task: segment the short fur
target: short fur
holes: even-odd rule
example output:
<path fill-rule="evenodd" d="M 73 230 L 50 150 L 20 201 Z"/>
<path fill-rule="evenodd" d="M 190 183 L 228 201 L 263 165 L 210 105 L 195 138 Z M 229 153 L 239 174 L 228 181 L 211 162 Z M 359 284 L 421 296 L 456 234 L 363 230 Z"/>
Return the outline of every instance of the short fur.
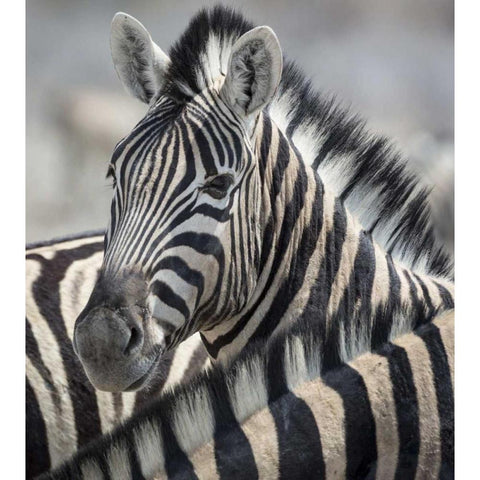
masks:
<path fill-rule="evenodd" d="M 72 349 L 71 340 L 74 320 L 86 301 L 101 265 L 103 246 L 103 232 L 86 232 L 80 234 L 27 245 L 26 257 L 26 432 L 27 478 L 32 478 L 58 465 L 90 441 L 108 431 L 161 392 L 175 384 L 186 380 L 204 366 L 207 355 L 199 337 L 193 337 L 178 349 L 165 357 L 158 366 L 154 381 L 149 390 L 135 393 L 114 394 L 96 391 L 88 381 L 81 366 Z"/>
<path fill-rule="evenodd" d="M 282 77 L 277 94 L 268 109 L 269 115 L 280 128 L 295 144 L 305 161 L 318 171 L 325 184 L 344 200 L 346 206 L 360 221 L 364 229 L 371 232 L 374 239 L 396 258 L 410 268 L 432 275 L 452 276 L 452 267 L 450 258 L 442 246 L 438 244 L 431 222 L 427 190 L 409 169 L 399 153 L 387 139 L 370 134 L 366 129 L 364 120 L 342 108 L 333 98 L 325 98 L 316 90 L 294 62 L 284 59 Z M 185 102 L 209 86 L 226 71 L 229 54 L 234 41 L 255 26 L 234 10 L 220 5 L 212 9 L 204 9 L 195 16 L 184 33 L 169 52 L 171 63 L 166 73 L 166 82 L 158 95 L 166 93 L 180 102 Z"/>
<path fill-rule="evenodd" d="M 375 348 L 388 338 L 412 327 L 407 318 L 428 317 L 434 310 L 453 307 L 454 285 L 443 277 L 448 273 L 442 252 L 434 245 L 433 230 L 424 223 L 429 214 L 424 191 L 417 196 L 418 181 L 381 141 L 368 136 L 359 122 L 313 93 L 296 69 L 287 62 L 280 80 L 280 47 L 274 34 L 266 27 L 253 28 L 232 10 L 220 7 L 199 12 L 170 53 L 170 62 L 162 74 L 165 81 L 150 103 L 147 115 L 115 149 L 109 169 L 115 181 L 101 277 L 97 282 L 88 303 L 76 322 L 75 347 L 92 383 L 102 390 L 123 391 L 147 376 L 153 360 L 198 330 L 213 361 L 230 361 L 250 342 L 270 335 L 303 317 L 323 317 L 323 342 L 329 363 L 348 361 L 367 348 Z M 393 315 L 399 307 L 410 308 L 413 314 L 401 318 Z M 357 310 L 361 309 L 364 322 L 357 321 Z M 136 72 L 136 55 L 129 66 Z M 332 323 L 332 315 L 341 320 L 339 324 Z"/>
<path fill-rule="evenodd" d="M 191 384 L 179 387 L 153 404 L 112 434 L 89 446 L 71 462 L 45 478 L 56 479 L 90 478 L 79 474 L 85 464 L 102 474 L 97 478 L 112 479 L 111 472 L 128 460 L 129 468 L 126 478 L 164 478 L 255 478 L 260 472 L 270 478 L 369 478 L 418 478 L 450 478 L 453 474 L 453 366 L 448 359 L 453 353 L 453 311 L 449 311 L 413 332 L 386 343 L 374 353 L 367 353 L 344 365 L 327 372 L 320 378 L 318 365 L 320 348 L 314 326 L 304 323 L 267 344 L 267 348 L 258 345 L 245 351 L 228 370 L 218 367 L 201 375 Z M 253 401 L 236 387 L 246 381 L 267 392 L 263 402 Z M 113 461 L 109 452 L 120 452 L 121 460 Z"/>

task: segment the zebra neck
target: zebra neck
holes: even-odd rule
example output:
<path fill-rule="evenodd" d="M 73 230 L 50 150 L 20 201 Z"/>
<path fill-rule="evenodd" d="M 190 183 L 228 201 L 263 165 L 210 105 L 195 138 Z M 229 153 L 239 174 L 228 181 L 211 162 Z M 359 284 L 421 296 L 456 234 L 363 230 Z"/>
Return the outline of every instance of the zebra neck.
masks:
<path fill-rule="evenodd" d="M 345 208 L 342 201 L 325 188 L 318 174 L 303 162 L 300 155 L 283 134 L 268 118 L 263 118 L 261 140 L 258 150 L 263 185 L 262 222 L 263 237 L 258 280 L 255 291 L 245 308 L 239 314 L 208 331 L 202 332 L 204 343 L 213 360 L 229 361 L 237 356 L 248 343 L 270 337 L 300 319 L 319 318 L 324 331 L 320 332 L 326 347 L 326 366 L 348 361 L 363 351 L 368 350 L 427 321 L 433 314 L 444 306 L 450 309 L 453 305 L 452 286 L 447 281 L 412 272 L 393 260 L 371 237 Z M 334 316 L 345 319 L 344 325 L 331 325 L 330 319 Z M 371 325 L 356 324 L 356 319 L 371 318 Z"/>

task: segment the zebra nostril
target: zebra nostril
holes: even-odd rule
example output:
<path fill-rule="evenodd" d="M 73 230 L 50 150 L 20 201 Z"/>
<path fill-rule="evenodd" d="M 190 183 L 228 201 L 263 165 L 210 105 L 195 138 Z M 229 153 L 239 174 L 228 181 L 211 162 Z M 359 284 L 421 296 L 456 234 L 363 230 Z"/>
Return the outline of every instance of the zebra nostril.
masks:
<path fill-rule="evenodd" d="M 124 350 L 124 354 L 127 356 L 133 355 L 131 354 L 136 353 L 142 345 L 143 341 L 143 335 L 140 330 L 136 327 L 132 327 L 130 331 L 130 338 L 127 345 Z"/>

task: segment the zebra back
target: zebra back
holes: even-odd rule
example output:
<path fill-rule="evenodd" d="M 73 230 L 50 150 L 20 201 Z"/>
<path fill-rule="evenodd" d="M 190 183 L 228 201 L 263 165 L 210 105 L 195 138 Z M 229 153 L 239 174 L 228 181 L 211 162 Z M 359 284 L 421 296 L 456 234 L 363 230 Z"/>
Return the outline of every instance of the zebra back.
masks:
<path fill-rule="evenodd" d="M 103 232 L 88 232 L 77 236 L 28 245 L 26 253 L 26 432 L 27 477 L 30 478 L 58 465 L 94 438 L 107 432 L 162 392 L 180 382 L 188 379 L 203 368 L 207 356 L 198 334 L 194 336 L 162 360 L 158 366 L 154 380 L 148 391 L 116 393 L 96 391 L 85 376 L 84 371 L 73 351 L 72 340 L 75 319 L 85 304 L 97 278 L 103 255 Z"/>
<path fill-rule="evenodd" d="M 453 476 L 453 394 L 454 310 L 436 316 L 434 321 L 383 345 L 378 351 L 365 353 L 348 363 L 320 375 L 319 347 L 318 338 L 307 323 L 268 344 L 268 348 L 246 352 L 227 370 L 218 367 L 205 373 L 189 386 L 181 386 L 132 419 L 112 434 L 91 445 L 60 469 L 43 477 L 53 479 L 100 479 L 261 478 L 400 478 L 449 478 Z"/>

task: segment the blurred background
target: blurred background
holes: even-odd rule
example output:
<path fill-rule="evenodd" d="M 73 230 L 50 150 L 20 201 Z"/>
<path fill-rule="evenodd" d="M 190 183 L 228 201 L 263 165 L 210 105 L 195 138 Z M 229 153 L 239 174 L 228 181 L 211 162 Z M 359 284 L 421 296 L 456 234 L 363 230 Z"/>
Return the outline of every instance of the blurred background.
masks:
<path fill-rule="evenodd" d="M 319 89 L 336 94 L 343 103 L 366 118 L 372 131 L 390 136 L 427 183 L 432 186 L 432 206 L 438 232 L 449 248 L 453 250 L 453 67 L 453 0 L 301 0 L 294 2 L 283 0 L 238 0 L 222 2 L 234 5 L 256 24 L 267 24 L 274 29 L 287 56 L 296 60 Z M 166 0 L 104 0 L 100 1 L 46 0 L 27 0 L 27 88 L 26 229 L 27 241 L 40 240 L 96 228 L 105 228 L 108 222 L 111 188 L 105 175 L 113 147 L 143 116 L 147 108 L 124 93 L 112 66 L 109 48 L 110 20 L 117 11 L 124 11 L 138 18 L 150 32 L 155 42 L 166 51 L 186 27 L 190 18 L 200 7 L 219 2 Z"/>

